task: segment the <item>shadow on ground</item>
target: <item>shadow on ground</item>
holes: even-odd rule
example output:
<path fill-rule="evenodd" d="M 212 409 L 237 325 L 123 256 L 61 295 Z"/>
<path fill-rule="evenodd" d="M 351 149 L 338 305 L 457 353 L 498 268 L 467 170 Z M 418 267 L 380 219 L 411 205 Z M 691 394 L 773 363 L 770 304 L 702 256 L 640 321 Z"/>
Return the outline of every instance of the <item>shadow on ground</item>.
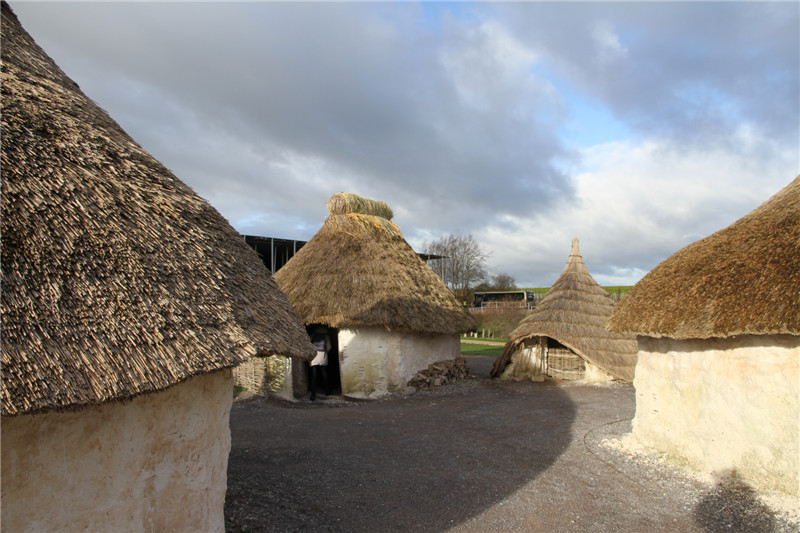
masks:
<path fill-rule="evenodd" d="M 694 509 L 695 524 L 710 533 L 727 532 L 768 532 L 776 530 L 777 524 L 774 513 L 766 506 L 758 500 L 751 486 L 739 479 L 734 471 L 724 476 L 701 500 Z"/>
<path fill-rule="evenodd" d="M 292 404 L 256 399 L 235 403 L 231 413 L 232 448 L 228 468 L 228 489 L 225 507 L 227 532 L 258 531 L 442 531 L 498 503 L 549 467 L 571 442 L 576 409 L 566 393 L 555 386 L 483 381 L 479 387 L 463 387 L 446 395 L 422 393 L 413 396 L 368 403 L 323 402 Z"/>

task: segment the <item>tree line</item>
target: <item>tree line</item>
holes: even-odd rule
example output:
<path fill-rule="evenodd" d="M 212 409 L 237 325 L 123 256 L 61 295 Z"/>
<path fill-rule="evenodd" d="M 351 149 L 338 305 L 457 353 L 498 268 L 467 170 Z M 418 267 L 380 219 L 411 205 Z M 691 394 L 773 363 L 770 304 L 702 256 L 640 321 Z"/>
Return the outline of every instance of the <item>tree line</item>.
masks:
<path fill-rule="evenodd" d="M 436 272 L 460 302 L 471 304 L 473 292 L 480 291 L 503 290 L 512 290 L 516 288 L 514 277 L 506 273 L 495 273 L 489 272 L 488 267 L 489 254 L 482 250 L 471 234 L 450 234 L 433 241 L 423 243 L 421 251 L 431 257 L 428 261 L 429 266 Z"/>

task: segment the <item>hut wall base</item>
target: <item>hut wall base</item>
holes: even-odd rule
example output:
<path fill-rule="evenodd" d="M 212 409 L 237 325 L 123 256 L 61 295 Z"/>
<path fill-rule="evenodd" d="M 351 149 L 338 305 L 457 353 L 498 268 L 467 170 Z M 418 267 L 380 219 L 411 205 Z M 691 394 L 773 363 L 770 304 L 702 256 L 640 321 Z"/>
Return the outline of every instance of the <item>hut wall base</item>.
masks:
<path fill-rule="evenodd" d="M 57 412 L 2 418 L 2 528 L 12 531 L 224 531 L 223 509 L 227 482 L 227 461 L 231 445 L 229 423 L 233 383 L 230 369 L 196 377 L 165 390 L 120 403 L 114 402 L 74 412 Z"/>
<path fill-rule="evenodd" d="M 635 374 L 636 414 L 633 423 L 633 437 L 643 445 L 666 453 L 670 457 L 700 471 L 720 473 L 733 470 L 743 479 L 759 489 L 776 490 L 796 495 L 800 492 L 800 337 L 789 335 L 743 336 L 726 339 L 686 340 L 640 337 L 638 361 Z"/>
<path fill-rule="evenodd" d="M 348 396 L 373 398 L 383 396 L 391 392 L 407 393 L 407 383 L 421 370 L 427 369 L 428 365 L 435 362 L 454 359 L 460 356 L 460 342 L 458 337 L 453 335 L 429 335 L 391 331 L 377 327 L 362 327 L 355 329 L 341 329 L 339 333 L 340 365 L 343 394 Z"/>

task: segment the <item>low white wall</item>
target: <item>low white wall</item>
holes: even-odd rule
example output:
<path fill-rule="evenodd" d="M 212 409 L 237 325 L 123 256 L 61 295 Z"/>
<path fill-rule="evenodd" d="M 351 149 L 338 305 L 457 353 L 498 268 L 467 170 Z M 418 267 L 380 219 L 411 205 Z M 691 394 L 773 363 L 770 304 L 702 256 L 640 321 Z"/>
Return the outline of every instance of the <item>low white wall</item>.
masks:
<path fill-rule="evenodd" d="M 457 335 L 428 335 L 400 332 L 391 332 L 375 326 L 353 329 L 340 329 L 338 337 L 342 391 L 344 395 L 377 397 L 392 392 L 405 392 L 408 381 L 419 371 L 427 368 L 430 363 L 454 359 L 460 355 L 460 341 Z"/>
<path fill-rule="evenodd" d="M 293 401 L 295 395 L 297 366 L 304 363 L 279 355 L 275 355 L 267 357 L 255 357 L 233 369 L 234 385 L 247 389 L 251 393 L 264 397 L 275 396 Z M 303 390 L 301 386 L 299 390 Z"/>
<path fill-rule="evenodd" d="M 791 494 L 800 494 L 800 337 L 787 335 L 741 336 L 729 339 L 683 340 L 639 337 L 639 353 L 634 382 L 636 393 L 636 414 L 633 424 L 633 436 L 642 444 L 664 452 L 701 471 L 720 472 L 735 469 L 738 475 L 757 488 L 779 490 Z"/>
<path fill-rule="evenodd" d="M 2 531 L 224 531 L 223 511 L 227 479 L 227 462 L 231 444 L 229 422 L 233 383 L 230 369 L 205 376 L 196 377 L 161 392 L 135 398 L 123 403 L 111 403 L 74 412 L 2 417 Z"/>

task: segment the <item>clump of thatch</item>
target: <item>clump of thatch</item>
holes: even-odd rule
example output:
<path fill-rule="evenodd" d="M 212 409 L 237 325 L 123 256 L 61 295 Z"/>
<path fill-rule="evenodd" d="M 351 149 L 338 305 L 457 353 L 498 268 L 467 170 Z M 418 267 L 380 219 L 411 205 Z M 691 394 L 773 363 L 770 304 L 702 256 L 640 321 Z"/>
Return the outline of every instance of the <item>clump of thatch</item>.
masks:
<path fill-rule="evenodd" d="M 281 354 L 303 358 L 314 355 L 304 328 L 260 260 L 222 216 L 135 143 L 105 112 L 87 98 L 26 33 L 7 4 L 2 2 L 2 371 L 2 415 L 73 409 L 161 390 L 191 377 L 238 365 L 255 354 Z"/>
<path fill-rule="evenodd" d="M 331 215 L 359 214 L 380 217 L 390 221 L 393 216 L 393 212 L 385 202 L 369 199 L 350 193 L 339 192 L 333 195 L 328 199 L 327 206 Z"/>
<path fill-rule="evenodd" d="M 729 226 L 680 250 L 659 265 L 636 284 L 618 306 L 609 322 L 611 330 L 655 337 L 668 337 L 678 339 L 724 337 L 745 334 L 800 334 L 800 199 L 800 175 L 790 184 L 752 212 Z"/>
<path fill-rule="evenodd" d="M 361 212 L 339 213 L 341 207 L 331 208 L 333 197 L 328 203 L 331 213 L 317 234 L 294 255 L 275 275 L 275 279 L 285 293 L 305 324 L 325 324 L 332 327 L 380 326 L 393 330 L 435 334 L 457 334 L 474 328 L 474 321 L 457 301 L 443 282 L 419 257 L 408 244 L 395 224 L 384 215 Z M 361 206 L 364 211 L 391 215 L 391 210 L 379 208 L 383 203 L 339 193 L 335 202 L 349 202 L 350 206 Z"/>
<path fill-rule="evenodd" d="M 617 378 L 629 381 L 633 380 L 638 348 L 635 336 L 614 333 L 605 328 L 605 324 L 613 311 L 614 303 L 607 291 L 598 285 L 586 268 L 578 248 L 578 239 L 574 239 L 570 256 L 563 271 L 544 299 L 530 315 L 524 319 L 512 333 L 502 353 L 495 362 L 491 373 L 491 377 L 500 377 L 514 354 L 521 349 L 526 340 L 536 337 L 548 337 L 557 341 L 587 361 Z"/>

